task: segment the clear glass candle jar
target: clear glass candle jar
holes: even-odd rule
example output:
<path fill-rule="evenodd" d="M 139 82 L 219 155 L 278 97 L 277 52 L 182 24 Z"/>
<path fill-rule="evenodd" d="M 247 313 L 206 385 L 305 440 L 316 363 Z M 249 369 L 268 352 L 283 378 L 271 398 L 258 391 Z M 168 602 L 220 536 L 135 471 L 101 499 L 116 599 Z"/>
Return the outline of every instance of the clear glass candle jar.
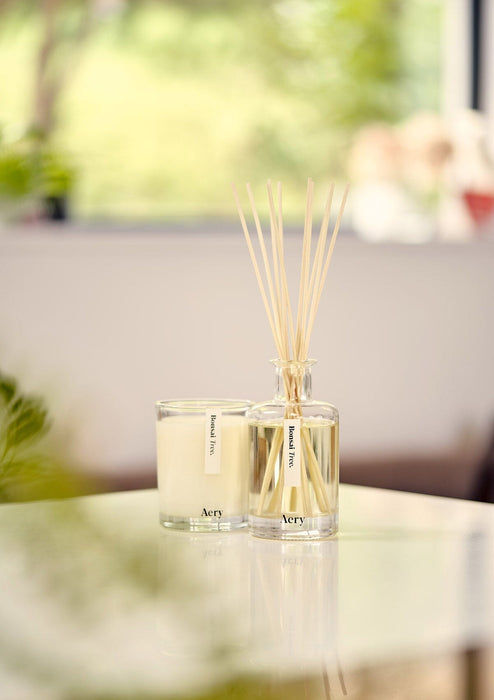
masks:
<path fill-rule="evenodd" d="M 248 413 L 251 454 L 249 498 L 249 530 L 255 536 L 280 539 L 318 539 L 335 535 L 338 527 L 339 437 L 339 418 L 337 409 L 331 404 L 312 400 L 311 369 L 315 359 L 302 362 L 275 360 L 276 373 L 275 396 L 274 400 L 253 406 Z"/>
<path fill-rule="evenodd" d="M 247 421 L 245 415 L 251 403 L 247 401 L 219 399 L 162 400 L 156 403 L 157 421 L 157 460 L 160 520 L 163 526 L 184 530 L 199 531 L 216 531 L 229 530 L 246 525 L 247 519 L 249 450 Z"/>

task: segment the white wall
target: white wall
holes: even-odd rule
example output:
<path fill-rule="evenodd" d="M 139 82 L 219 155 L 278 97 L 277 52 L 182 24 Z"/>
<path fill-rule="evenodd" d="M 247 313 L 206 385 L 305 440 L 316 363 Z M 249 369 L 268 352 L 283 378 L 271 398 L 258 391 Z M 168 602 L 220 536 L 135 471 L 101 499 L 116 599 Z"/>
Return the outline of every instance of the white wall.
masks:
<path fill-rule="evenodd" d="M 60 430 L 67 430 L 75 456 L 88 468 L 117 472 L 152 465 L 154 458 L 154 400 L 166 398 L 202 396 L 246 397 L 261 401 L 272 397 L 273 371 L 267 360 L 275 353 L 243 239 L 239 231 L 214 235 L 61 232 L 11 231 L 0 236 L 0 369 L 18 374 L 26 388 L 46 391 Z M 332 401 L 341 409 L 343 455 L 438 450 L 454 445 L 466 425 L 483 434 L 494 416 L 494 245 L 486 241 L 468 245 L 370 245 L 342 237 L 338 242 L 310 353 L 319 360 L 313 380 L 315 398 Z M 290 272 L 295 273 L 294 262 L 300 239 L 292 236 L 286 243 Z"/>

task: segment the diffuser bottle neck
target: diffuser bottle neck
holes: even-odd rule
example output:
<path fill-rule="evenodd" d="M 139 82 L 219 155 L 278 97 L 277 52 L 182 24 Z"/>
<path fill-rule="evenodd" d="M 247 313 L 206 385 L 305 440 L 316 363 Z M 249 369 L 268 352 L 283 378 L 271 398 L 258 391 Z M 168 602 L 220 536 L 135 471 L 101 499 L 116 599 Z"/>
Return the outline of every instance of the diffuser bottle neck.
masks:
<path fill-rule="evenodd" d="M 273 361 L 276 370 L 275 389 L 275 399 L 287 402 L 297 402 L 310 400 L 312 397 L 312 384 L 311 369 L 316 360 L 297 361 L 293 360 L 287 361 L 278 359 Z"/>

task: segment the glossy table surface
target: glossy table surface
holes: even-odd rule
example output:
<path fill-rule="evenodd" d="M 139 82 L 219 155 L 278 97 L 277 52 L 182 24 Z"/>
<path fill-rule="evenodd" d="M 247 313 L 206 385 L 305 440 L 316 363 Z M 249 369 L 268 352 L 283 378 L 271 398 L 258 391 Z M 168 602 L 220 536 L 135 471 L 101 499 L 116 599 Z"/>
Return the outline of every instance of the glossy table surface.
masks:
<path fill-rule="evenodd" d="M 289 690 L 289 682 L 321 676 L 320 692 L 305 683 L 305 697 L 372 697 L 353 693 L 346 680 L 358 669 L 379 668 L 408 659 L 422 659 L 494 647 L 494 506 L 351 486 L 340 487 L 341 532 L 336 539 L 313 543 L 277 542 L 252 538 L 246 531 L 206 535 L 166 531 L 158 525 L 157 493 L 153 490 L 93 496 L 67 501 L 0 506 L 0 698 L 10 700 L 73 698 L 171 698 L 181 694 L 190 697 L 223 697 L 218 689 L 233 679 L 282 678 L 285 698 L 303 696 Z M 270 684 L 271 694 L 247 694 L 238 697 L 277 697 Z"/>

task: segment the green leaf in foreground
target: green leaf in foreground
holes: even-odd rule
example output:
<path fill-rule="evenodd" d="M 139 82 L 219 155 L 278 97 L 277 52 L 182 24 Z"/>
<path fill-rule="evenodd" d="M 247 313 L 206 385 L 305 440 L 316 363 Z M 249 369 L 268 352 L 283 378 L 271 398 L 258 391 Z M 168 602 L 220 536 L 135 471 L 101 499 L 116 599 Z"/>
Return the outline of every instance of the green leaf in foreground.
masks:
<path fill-rule="evenodd" d="M 8 425 L 6 436 L 6 444 L 8 449 L 35 438 L 40 438 L 46 431 L 48 426 L 47 415 L 47 411 L 39 400 L 31 398 L 20 398 L 14 403 L 13 410 L 13 417 Z"/>
<path fill-rule="evenodd" d="M 17 384 L 13 378 L 0 375 L 0 399 L 5 405 L 9 404 L 17 393 Z"/>

